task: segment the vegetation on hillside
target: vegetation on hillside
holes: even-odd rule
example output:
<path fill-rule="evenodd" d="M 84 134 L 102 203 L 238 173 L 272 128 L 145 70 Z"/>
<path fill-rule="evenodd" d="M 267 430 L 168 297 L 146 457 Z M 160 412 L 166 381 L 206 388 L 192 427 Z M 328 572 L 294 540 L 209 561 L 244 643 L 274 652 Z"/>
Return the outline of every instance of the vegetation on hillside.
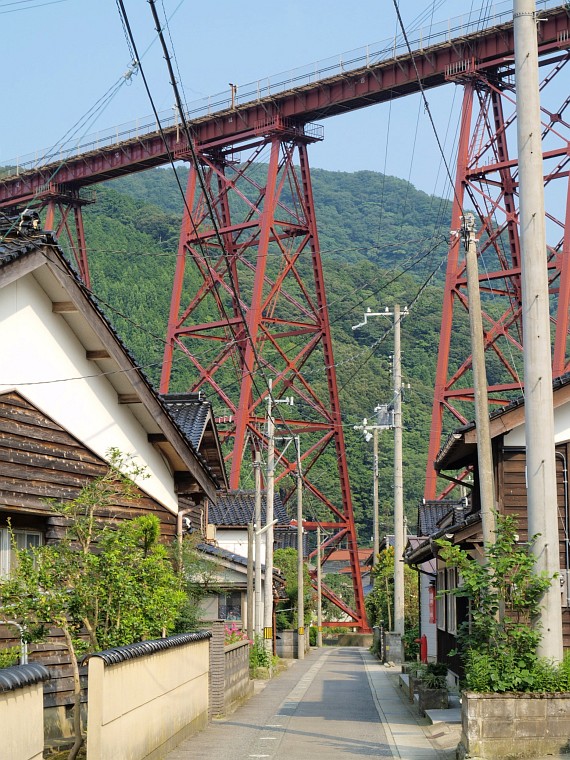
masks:
<path fill-rule="evenodd" d="M 369 306 L 374 311 L 396 303 L 412 305 L 411 314 L 402 327 L 403 380 L 411 386 L 405 392 L 403 410 L 404 434 L 405 508 L 412 528 L 415 524 L 417 504 L 423 492 L 441 309 L 441 288 L 449 220 L 449 203 L 419 192 L 402 180 L 371 172 L 341 173 L 313 170 L 312 176 L 336 362 L 356 522 L 362 544 L 371 538 L 372 448 L 352 426 L 372 416 L 376 404 L 392 402 L 391 358 L 393 343 L 389 320 L 371 320 L 365 329 L 351 330 Z M 86 207 L 84 214 L 94 294 L 124 341 L 154 383 L 159 382 L 182 210 L 182 200 L 171 170 L 159 169 L 119 179 L 97 189 L 97 204 Z M 392 432 L 380 434 L 380 496 L 382 533 L 392 531 Z M 191 362 L 176 362 L 172 390 L 185 391 L 193 381 Z M 316 483 L 326 480 L 328 467 L 335 467 L 333 450 L 329 451 L 312 474 Z M 325 397 L 327 390 L 324 368 L 316 366 L 311 380 Z M 318 512 L 319 507 L 308 498 L 307 510 Z M 188 289 L 199 282 L 191 273 Z M 458 328 L 469 335 L 467 322 Z M 215 411 L 219 401 L 210 395 Z M 185 186 L 185 168 L 180 179 Z"/>

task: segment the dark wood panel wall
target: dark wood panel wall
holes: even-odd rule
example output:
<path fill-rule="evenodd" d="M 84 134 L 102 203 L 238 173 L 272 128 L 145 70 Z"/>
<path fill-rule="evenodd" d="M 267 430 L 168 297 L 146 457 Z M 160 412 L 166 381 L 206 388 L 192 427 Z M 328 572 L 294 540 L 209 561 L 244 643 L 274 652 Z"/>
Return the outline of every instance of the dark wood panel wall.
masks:
<path fill-rule="evenodd" d="M 16 392 L 0 395 L 0 527 L 5 527 L 9 520 L 14 528 L 42 531 L 46 543 L 57 541 L 64 533 L 65 521 L 51 509 L 48 499 L 64 500 L 74 498 L 90 480 L 105 473 L 107 467 L 106 463 Z M 40 661 L 48 667 L 52 678 L 44 685 L 44 703 L 46 707 L 66 706 L 72 703 L 72 677 L 69 658 L 61 632 L 53 628 L 46 643 L 30 645 L 30 661 Z M 160 521 L 162 539 L 166 542 L 174 540 L 176 533 L 176 516 L 140 490 L 136 501 L 119 500 L 108 509 L 96 511 L 101 520 L 119 521 L 150 513 L 156 514 Z M 0 647 L 13 646 L 20 643 L 15 627 L 0 626 Z M 192 508 L 194 501 L 189 497 L 181 497 L 181 508 Z M 200 513 L 198 509 L 196 515 L 190 515 L 197 529 L 201 526 Z"/>

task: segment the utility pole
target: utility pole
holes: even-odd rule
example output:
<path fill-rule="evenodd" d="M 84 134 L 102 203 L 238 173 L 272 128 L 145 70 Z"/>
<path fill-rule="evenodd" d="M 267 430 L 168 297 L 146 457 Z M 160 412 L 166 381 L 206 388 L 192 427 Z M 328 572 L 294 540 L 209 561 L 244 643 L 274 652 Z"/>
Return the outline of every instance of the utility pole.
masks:
<path fill-rule="evenodd" d="M 395 304 L 393 313 L 394 319 L 394 348 L 393 371 L 394 393 L 394 531 L 395 535 L 394 548 L 394 633 L 402 637 L 404 633 L 404 563 L 403 559 L 405 547 L 404 526 L 402 444 L 402 407 L 401 403 L 402 391 L 401 366 L 401 345 L 400 332 L 401 317 L 399 304 Z"/>
<path fill-rule="evenodd" d="M 274 400 L 272 396 L 272 381 L 270 377 L 268 386 L 269 390 L 267 401 L 267 428 L 268 444 L 266 490 L 266 524 L 263 530 L 266 534 L 265 580 L 264 595 L 264 639 L 266 648 L 272 655 L 273 649 L 273 555 L 274 533 L 274 493 L 275 471 L 275 423 L 273 415 L 273 404 L 283 403 L 292 406 L 294 402 L 292 396 Z"/>
<path fill-rule="evenodd" d="M 527 511 L 529 536 L 539 534 L 533 549 L 537 560 L 536 568 L 550 576 L 560 571 L 554 431 L 549 299 L 546 254 L 546 239 L 539 83 L 538 79 L 537 16 L 534 0 L 514 0 L 515 75 L 517 102 L 517 138 L 519 162 L 519 212 L 522 282 L 522 315 L 524 347 L 525 426 L 528 506 Z M 559 586 L 556 578 L 542 598 L 541 637 L 538 654 L 556 662 L 563 658 L 561 601 Z"/>
<path fill-rule="evenodd" d="M 255 536 L 255 576 L 254 580 L 255 588 L 255 636 L 261 636 L 262 630 L 262 593 L 261 550 L 261 458 L 260 451 L 256 449 L 255 454 L 254 468 L 255 478 L 255 514 L 254 518 Z"/>
<path fill-rule="evenodd" d="M 247 636 L 250 641 L 253 640 L 254 622 L 254 522 L 252 517 L 252 521 L 247 526 L 248 545 L 247 562 L 247 613 L 246 626 Z"/>
<path fill-rule="evenodd" d="M 467 282 L 468 286 L 470 330 L 471 338 L 473 379 L 477 436 L 478 475 L 483 539 L 484 546 L 488 547 L 494 544 L 496 527 L 492 447 L 489 419 L 487 386 L 481 306 L 476 245 L 475 223 L 474 214 L 468 213 L 463 217 L 461 230 L 466 253 Z"/>
<path fill-rule="evenodd" d="M 304 569 L 303 558 L 303 481 L 301 467 L 301 456 L 300 439 L 297 435 L 295 441 L 296 446 L 297 462 L 297 551 L 298 555 L 297 570 L 298 593 L 297 598 L 297 616 L 298 630 L 297 635 L 298 659 L 304 659 L 305 653 L 304 605 L 304 578 L 303 573 Z"/>
<path fill-rule="evenodd" d="M 394 410 L 394 557 L 394 620 L 393 633 L 400 638 L 404 633 L 404 565 L 403 558 L 405 546 L 404 525 L 403 490 L 402 437 L 402 413 L 401 398 L 402 390 L 401 367 L 401 319 L 408 314 L 407 308 L 401 313 L 399 305 L 395 304 L 392 312 L 387 308 L 382 312 L 372 312 L 369 308 L 365 314 L 363 322 L 352 327 L 353 330 L 366 325 L 369 317 L 386 316 L 393 316 L 394 320 L 393 392 L 394 396 L 393 404 Z"/>
<path fill-rule="evenodd" d="M 274 502 L 274 422 L 272 408 L 272 380 L 269 379 L 269 391 L 267 403 L 267 424 L 268 444 L 266 490 L 266 540 L 264 603 L 264 644 L 270 655 L 273 653 L 273 552 L 274 535 L 273 524 Z"/>
<path fill-rule="evenodd" d="M 317 525 L 317 647 L 322 647 L 322 581 L 321 558 L 321 530 L 320 525 Z"/>
<path fill-rule="evenodd" d="M 366 443 L 373 439 L 373 564 L 375 567 L 378 561 L 379 549 L 379 455 L 378 448 L 380 431 L 393 428 L 393 413 L 390 413 L 388 405 L 379 405 L 375 407 L 376 419 L 376 424 L 369 424 L 367 419 L 364 418 L 362 425 L 354 426 L 354 430 L 360 430 L 364 432 Z"/>

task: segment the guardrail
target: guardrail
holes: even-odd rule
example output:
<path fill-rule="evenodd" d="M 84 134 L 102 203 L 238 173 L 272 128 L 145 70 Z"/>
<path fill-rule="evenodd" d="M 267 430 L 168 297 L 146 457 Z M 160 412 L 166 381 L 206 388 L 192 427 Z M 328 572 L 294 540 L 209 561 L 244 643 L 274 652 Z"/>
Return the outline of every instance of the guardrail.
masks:
<path fill-rule="evenodd" d="M 227 91 L 215 94 L 187 104 L 185 118 L 191 121 L 195 121 L 232 108 L 249 104 L 295 89 L 304 87 L 391 59 L 409 52 L 402 33 L 393 37 L 291 70 L 270 76 L 242 85 L 234 85 Z M 153 115 L 132 121 L 75 140 L 64 142 L 59 146 L 3 161 L 2 165 L 10 168 L 11 176 L 80 155 L 158 132 L 159 125 Z M 505 1 L 491 5 L 491 10 L 484 18 L 480 18 L 481 8 L 436 24 L 415 28 L 408 33 L 408 42 L 413 53 L 512 21 L 512 0 Z M 175 127 L 181 122 L 179 115 L 171 110 L 159 113 L 159 120 L 163 130 Z M 558 0 L 536 0 L 537 12 L 565 6 Z"/>

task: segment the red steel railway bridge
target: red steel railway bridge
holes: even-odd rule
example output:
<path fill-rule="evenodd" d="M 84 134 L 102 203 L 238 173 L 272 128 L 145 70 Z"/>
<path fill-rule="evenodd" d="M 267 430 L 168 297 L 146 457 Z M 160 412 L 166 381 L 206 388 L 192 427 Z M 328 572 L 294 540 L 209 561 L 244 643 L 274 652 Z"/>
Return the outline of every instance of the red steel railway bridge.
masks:
<path fill-rule="evenodd" d="M 35 163 L 4 170 L 0 182 L 0 207 L 11 212 L 30 206 L 46 210 L 46 225 L 67 241 L 83 281 L 89 286 L 89 255 L 82 222 L 82 208 L 89 200 L 84 188 L 108 180 L 168 163 L 171 157 L 188 162 L 190 167 L 173 285 L 160 389 L 167 393 L 180 359 L 192 364 L 195 380 L 191 390 L 212 390 L 226 413 L 219 418 L 222 435 L 232 439 L 230 486 L 237 489 L 249 450 L 267 444 L 264 426 L 269 377 L 273 379 L 273 397 L 294 395 L 299 403 L 293 408 L 280 407 L 277 422 L 288 436 L 303 435 L 302 467 L 305 487 L 322 506 L 320 525 L 331 530 L 328 551 L 343 541 L 348 546 L 355 594 L 355 608 L 349 608 L 330 591 L 327 595 L 348 615 L 346 625 L 367 628 L 342 423 L 309 166 L 310 145 L 324 136 L 317 121 L 450 83 L 462 87 L 463 98 L 458 137 L 451 230 L 458 230 L 464 205 L 476 211 L 480 254 L 486 267 L 480 276 L 481 292 L 492 296 L 483 315 L 485 348 L 489 357 L 490 401 L 502 405 L 513 392 L 521 392 L 522 336 L 513 26 L 510 18 L 494 17 L 484 29 L 458 28 L 434 39 L 410 39 L 410 46 L 370 50 L 332 69 L 292 78 L 276 87 L 261 87 L 188 114 L 193 146 L 189 145 L 179 125 L 171 123 L 160 133 L 154 124 Z M 553 372 L 556 377 L 568 370 L 568 314 L 570 287 L 570 219 L 568 86 L 560 88 L 570 57 L 570 12 L 566 5 L 542 9 L 537 26 L 541 75 L 544 175 L 549 243 L 546 254 L 552 298 Z M 468 406 L 474 400 L 469 345 L 455 345 L 456 327 L 469 311 L 465 263 L 458 236 L 450 235 L 425 489 L 428 500 L 438 496 L 434 464 L 444 433 L 474 417 Z M 281 444 L 277 483 L 296 469 L 296 460 Z M 328 453 L 329 484 L 313 478 L 315 463 Z M 235 388 L 229 388 L 220 381 L 222 368 L 234 370 Z M 193 288 L 188 287 L 189 271 L 193 271 Z"/>

